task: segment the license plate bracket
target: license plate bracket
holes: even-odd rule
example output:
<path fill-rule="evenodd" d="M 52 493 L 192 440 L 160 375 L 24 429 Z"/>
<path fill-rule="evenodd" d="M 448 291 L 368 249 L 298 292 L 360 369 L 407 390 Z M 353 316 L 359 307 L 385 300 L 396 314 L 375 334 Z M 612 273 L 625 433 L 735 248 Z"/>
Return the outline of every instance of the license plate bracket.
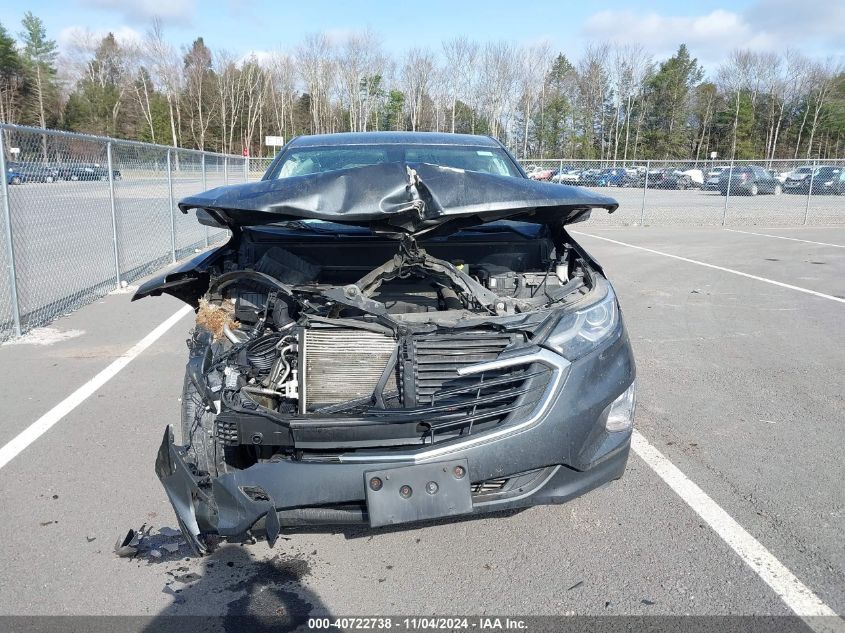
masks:
<path fill-rule="evenodd" d="M 364 473 L 364 482 L 370 526 L 375 527 L 467 514 L 473 510 L 467 459 L 454 460 L 369 471 Z"/>

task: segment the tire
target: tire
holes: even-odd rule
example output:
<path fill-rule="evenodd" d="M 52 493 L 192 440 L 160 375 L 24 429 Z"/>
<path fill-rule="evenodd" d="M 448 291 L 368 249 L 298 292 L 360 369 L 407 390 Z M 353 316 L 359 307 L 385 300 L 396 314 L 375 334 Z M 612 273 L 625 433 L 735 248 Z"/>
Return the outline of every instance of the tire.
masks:
<path fill-rule="evenodd" d="M 79 176 L 77 175 L 71 175 L 70 178 L 71 181 L 77 181 L 79 180 Z"/>
<path fill-rule="evenodd" d="M 21 178 L 18 176 L 14 176 L 11 181 L 11 183 L 16 185 L 20 185 L 22 182 Z"/>
<path fill-rule="evenodd" d="M 214 424 L 216 415 L 206 409 L 199 396 L 195 386 L 186 372 L 182 395 L 182 411 L 181 420 L 182 442 L 187 448 L 187 452 L 199 470 L 215 477 L 225 472 L 225 463 L 223 457 L 223 446 L 216 440 Z"/>
<path fill-rule="evenodd" d="M 53 183 L 54 181 L 54 177 L 52 176 L 47 176 L 45 180 L 46 183 Z"/>
<path fill-rule="evenodd" d="M 758 188 L 757 184 L 752 184 L 749 189 L 749 195 L 752 196 L 757 196 L 759 192 L 759 188 Z"/>
<path fill-rule="evenodd" d="M 773 191 L 773 195 L 778 196 L 782 194 L 782 187 L 780 184 L 776 184 L 774 187 Z"/>
<path fill-rule="evenodd" d="M 101 181 L 105 181 L 109 178 L 106 176 L 100 176 L 99 179 Z"/>

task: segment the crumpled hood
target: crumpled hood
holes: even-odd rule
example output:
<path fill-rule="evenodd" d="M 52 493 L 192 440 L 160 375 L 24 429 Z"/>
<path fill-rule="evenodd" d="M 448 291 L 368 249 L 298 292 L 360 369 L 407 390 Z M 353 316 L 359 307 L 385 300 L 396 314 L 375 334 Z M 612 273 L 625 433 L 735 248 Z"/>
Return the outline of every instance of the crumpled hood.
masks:
<path fill-rule="evenodd" d="M 201 222 L 231 228 L 269 224 L 289 220 L 314 219 L 371 227 L 376 230 L 403 232 L 415 235 L 450 232 L 468 226 L 503 219 L 509 219 L 548 224 L 566 224 L 585 219 L 592 208 L 601 208 L 613 213 L 619 205 L 614 199 L 578 187 L 457 169 L 428 164 L 383 163 L 374 165 L 217 188 L 183 199 L 178 205 L 184 214 L 191 209 L 205 210 L 197 215 Z"/>

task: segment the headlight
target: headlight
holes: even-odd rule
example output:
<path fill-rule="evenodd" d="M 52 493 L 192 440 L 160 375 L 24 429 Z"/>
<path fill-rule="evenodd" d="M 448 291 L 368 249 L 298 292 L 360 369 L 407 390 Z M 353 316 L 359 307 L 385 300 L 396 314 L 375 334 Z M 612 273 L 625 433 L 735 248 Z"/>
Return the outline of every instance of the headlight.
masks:
<path fill-rule="evenodd" d="M 617 300 L 611 288 L 608 284 L 608 292 L 601 300 L 594 304 L 577 311 L 563 315 L 551 333 L 547 338 L 545 344 L 571 361 L 573 361 L 598 347 L 601 342 L 615 331 L 619 323 Z"/>
<path fill-rule="evenodd" d="M 605 425 L 607 431 L 612 432 L 623 431 L 632 428 L 636 404 L 636 384 L 635 382 L 630 385 L 628 389 L 619 396 L 611 405 Z"/>

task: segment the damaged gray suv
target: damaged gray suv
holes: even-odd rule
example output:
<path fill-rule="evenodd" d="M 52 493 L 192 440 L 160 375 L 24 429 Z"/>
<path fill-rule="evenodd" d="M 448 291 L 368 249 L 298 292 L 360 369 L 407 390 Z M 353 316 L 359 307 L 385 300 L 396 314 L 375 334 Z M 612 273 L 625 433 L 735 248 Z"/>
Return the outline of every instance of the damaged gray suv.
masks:
<path fill-rule="evenodd" d="M 219 537 L 239 538 L 251 531 L 264 533 L 271 547 L 284 526 L 363 523 L 380 526 L 563 502 L 622 476 L 629 452 L 635 403 L 635 365 L 617 299 L 600 266 L 568 235 L 565 225 L 587 219 L 592 209 L 616 210 L 615 200 L 584 189 L 530 180 L 501 144 L 487 137 L 425 133 L 368 133 L 299 137 L 285 146 L 259 182 L 217 188 L 180 201 L 181 212 L 195 210 L 200 223 L 230 230 L 227 244 L 203 253 L 141 286 L 134 298 L 167 293 L 194 305 L 198 319 L 190 337 L 184 389 L 180 445 L 168 426 L 155 465 L 187 540 L 198 553 L 205 553 Z"/>

